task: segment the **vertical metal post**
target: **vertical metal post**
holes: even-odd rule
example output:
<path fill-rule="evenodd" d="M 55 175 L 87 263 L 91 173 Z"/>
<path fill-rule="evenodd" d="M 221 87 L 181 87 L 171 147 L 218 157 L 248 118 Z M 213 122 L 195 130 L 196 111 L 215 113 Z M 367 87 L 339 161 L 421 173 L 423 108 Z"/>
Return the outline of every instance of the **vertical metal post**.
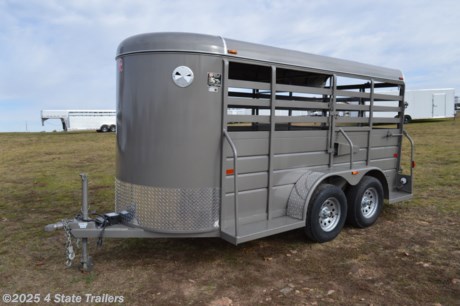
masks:
<path fill-rule="evenodd" d="M 274 165 L 273 161 L 274 157 L 274 138 L 276 122 L 275 123 L 276 109 L 276 66 L 271 66 L 271 85 L 270 114 L 270 122 L 269 145 L 269 164 L 268 175 L 267 198 L 267 220 L 270 220 L 272 218 L 271 213 L 271 204 L 273 201 L 273 171 Z"/>
<path fill-rule="evenodd" d="M 220 184 L 221 188 L 220 205 L 220 213 L 219 224 L 221 231 L 224 226 L 223 205 L 226 193 L 225 187 L 226 175 L 226 165 L 227 155 L 225 149 L 225 137 L 222 137 L 221 144 L 221 180 Z M 222 129 L 227 131 L 227 122 L 228 100 L 228 78 L 229 64 L 228 60 L 224 59 L 223 62 L 223 72 L 222 95 Z"/>
<path fill-rule="evenodd" d="M 374 81 L 372 78 L 371 83 L 370 93 L 369 112 L 369 129 L 368 134 L 367 149 L 367 153 L 366 164 L 368 167 L 370 163 L 371 153 L 372 143 L 373 125 L 373 121 L 374 113 L 373 115 L 374 101 Z"/>
<path fill-rule="evenodd" d="M 336 106 L 336 98 L 337 80 L 337 76 L 334 74 L 331 78 L 331 95 L 329 109 L 329 129 L 328 133 L 329 141 L 328 145 L 329 161 L 329 167 L 333 167 L 334 155 L 334 148 L 336 128 L 335 126 Z"/>
<path fill-rule="evenodd" d="M 405 84 L 401 84 L 400 87 L 399 96 L 401 96 L 401 99 L 398 104 L 399 106 L 399 122 L 398 126 L 399 134 L 403 135 L 404 131 L 404 127 L 405 105 Z M 400 137 L 398 141 L 398 154 L 397 169 L 398 173 L 401 173 L 402 168 L 401 167 L 402 155 L 403 137 Z"/>
<path fill-rule="evenodd" d="M 89 219 L 88 214 L 88 181 L 87 176 L 84 172 L 79 175 L 81 176 L 82 184 L 82 211 L 83 221 L 85 221 Z M 82 238 L 82 253 L 81 266 L 83 271 L 87 271 L 89 270 L 88 261 L 89 263 L 88 248 L 88 238 Z"/>

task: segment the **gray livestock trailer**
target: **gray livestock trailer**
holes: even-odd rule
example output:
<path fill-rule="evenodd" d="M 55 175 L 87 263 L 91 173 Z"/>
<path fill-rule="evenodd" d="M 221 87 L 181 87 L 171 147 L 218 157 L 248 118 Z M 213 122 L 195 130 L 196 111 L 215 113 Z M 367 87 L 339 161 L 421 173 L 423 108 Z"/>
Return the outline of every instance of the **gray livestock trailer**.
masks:
<path fill-rule="evenodd" d="M 413 142 L 403 129 L 405 84 L 401 71 L 349 61 L 207 35 L 180 33 L 149 33 L 131 37 L 120 43 L 117 54 L 117 144 L 115 212 L 93 219 L 87 214 L 87 176 L 82 174 L 83 204 L 82 214 L 74 219 L 48 225 L 47 230 L 64 227 L 69 239 L 76 238 L 83 240 L 82 268 L 87 270 L 90 265 L 87 248 L 87 238 L 182 237 L 219 237 L 236 244 L 303 227 L 309 240 L 324 242 L 334 239 L 340 232 L 345 222 L 360 228 L 371 226 L 380 214 L 384 199 L 391 203 L 412 199 Z M 403 173 L 401 165 L 402 142 L 405 135 L 410 140 L 410 169 Z M 67 245 L 68 263 L 74 256 L 71 241 Z M 374 105 L 375 101 L 387 101 L 391 106 Z M 399 95 L 382 94 L 390 90 L 399 90 Z M 388 117 L 373 116 L 379 112 L 386 112 Z M 350 112 L 357 112 L 357 116 L 342 115 Z"/>

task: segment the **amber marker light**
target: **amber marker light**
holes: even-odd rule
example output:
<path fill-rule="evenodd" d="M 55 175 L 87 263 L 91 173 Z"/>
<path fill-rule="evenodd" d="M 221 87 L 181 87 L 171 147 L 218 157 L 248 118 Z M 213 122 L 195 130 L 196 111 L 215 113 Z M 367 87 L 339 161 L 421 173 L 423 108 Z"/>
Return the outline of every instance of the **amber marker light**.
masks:
<path fill-rule="evenodd" d="M 352 171 L 352 173 L 351 171 L 352 175 L 355 175 L 359 174 L 359 171 Z"/>
<path fill-rule="evenodd" d="M 230 54 L 236 55 L 238 53 L 237 50 L 233 49 L 229 49 L 228 52 Z"/>
<path fill-rule="evenodd" d="M 234 169 L 227 169 L 226 172 L 227 175 L 233 175 L 234 173 Z"/>

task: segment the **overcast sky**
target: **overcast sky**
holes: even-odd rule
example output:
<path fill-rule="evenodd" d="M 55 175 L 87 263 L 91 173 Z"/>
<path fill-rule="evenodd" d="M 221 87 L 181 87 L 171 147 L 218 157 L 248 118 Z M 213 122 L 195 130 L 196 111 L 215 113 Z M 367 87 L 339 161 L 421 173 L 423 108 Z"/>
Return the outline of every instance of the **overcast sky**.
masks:
<path fill-rule="evenodd" d="M 258 0 L 204 1 L 110 0 L 0 0 L 0 132 L 11 131 L 35 131 L 62 130 L 59 120 L 49 120 L 41 127 L 40 109 L 115 109 L 115 54 L 118 44 L 127 37 L 140 33 L 174 31 L 202 33 L 347 59 L 403 70 L 408 89 L 438 88 L 455 88 L 457 96 L 460 92 L 460 0 L 398 0 L 394 1 L 340 0 L 298 0 L 280 1 Z"/>

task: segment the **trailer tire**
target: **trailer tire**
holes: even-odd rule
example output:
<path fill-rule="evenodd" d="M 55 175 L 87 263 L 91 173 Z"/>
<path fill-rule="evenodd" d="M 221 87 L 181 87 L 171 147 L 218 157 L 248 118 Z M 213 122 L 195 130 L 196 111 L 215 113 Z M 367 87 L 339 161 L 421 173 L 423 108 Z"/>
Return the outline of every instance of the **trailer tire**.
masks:
<path fill-rule="evenodd" d="M 111 125 L 110 128 L 110 132 L 116 132 L 116 126 L 115 125 Z"/>
<path fill-rule="evenodd" d="M 106 125 L 102 125 L 100 129 L 101 132 L 105 133 L 109 131 L 109 127 Z"/>
<path fill-rule="evenodd" d="M 412 120 L 412 118 L 408 115 L 404 115 L 404 124 L 409 124 Z"/>
<path fill-rule="evenodd" d="M 343 191 L 337 186 L 329 184 L 323 184 L 316 189 L 309 204 L 307 214 L 305 232 L 309 240 L 321 243 L 333 240 L 338 235 L 342 229 L 346 220 L 347 204 L 347 200 Z"/>
<path fill-rule="evenodd" d="M 355 186 L 348 187 L 347 198 L 349 209 L 347 215 L 347 224 L 360 228 L 368 227 L 374 224 L 378 218 L 383 207 L 383 188 L 381 182 L 376 178 L 368 176 L 364 176 L 360 183 Z"/>

